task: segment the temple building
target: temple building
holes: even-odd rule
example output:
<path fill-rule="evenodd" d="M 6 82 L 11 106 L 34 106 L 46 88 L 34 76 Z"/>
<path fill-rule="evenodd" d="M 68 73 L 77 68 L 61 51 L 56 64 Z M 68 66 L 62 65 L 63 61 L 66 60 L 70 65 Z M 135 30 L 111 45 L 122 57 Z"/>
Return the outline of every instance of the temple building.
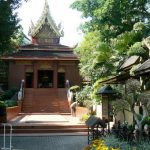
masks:
<path fill-rule="evenodd" d="M 3 61 L 4 60 L 9 63 L 9 68 L 8 79 L 9 87 L 15 86 L 20 87 L 21 80 L 25 80 L 25 92 L 23 102 L 23 107 L 22 112 L 56 112 L 65 113 L 70 112 L 70 110 L 67 98 L 67 93 L 66 80 L 72 85 L 81 85 L 82 80 L 79 73 L 78 65 L 79 61 L 73 51 L 73 48 L 66 46 L 60 44 L 60 37 L 63 36 L 63 32 L 60 29 L 60 27 L 57 27 L 50 13 L 49 6 L 46 0 L 45 3 L 44 8 L 41 16 L 34 26 L 33 22 L 29 30 L 29 34 L 31 37 L 31 43 L 21 46 L 18 51 L 10 55 L 3 57 Z"/>

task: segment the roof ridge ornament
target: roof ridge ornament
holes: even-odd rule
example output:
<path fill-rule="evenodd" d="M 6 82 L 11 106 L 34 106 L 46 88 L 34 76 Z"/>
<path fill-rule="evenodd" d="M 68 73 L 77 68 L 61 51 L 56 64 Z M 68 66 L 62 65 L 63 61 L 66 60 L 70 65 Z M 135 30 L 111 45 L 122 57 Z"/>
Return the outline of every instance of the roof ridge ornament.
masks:
<path fill-rule="evenodd" d="M 45 6 L 49 8 L 48 2 L 49 1 L 45 0 Z"/>

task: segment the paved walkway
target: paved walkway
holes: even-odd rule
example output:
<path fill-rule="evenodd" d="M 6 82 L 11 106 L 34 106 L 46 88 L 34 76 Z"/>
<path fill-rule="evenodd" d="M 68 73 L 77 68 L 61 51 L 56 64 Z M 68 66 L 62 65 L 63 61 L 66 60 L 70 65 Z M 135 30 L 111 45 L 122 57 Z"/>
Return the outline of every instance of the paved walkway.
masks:
<path fill-rule="evenodd" d="M 13 148 L 12 150 L 82 150 L 85 145 L 86 147 L 87 143 L 87 136 L 65 136 L 59 135 L 61 136 L 55 135 L 51 136 L 24 136 L 18 137 L 20 136 L 14 136 L 12 140 L 12 144 Z M 0 148 L 4 147 L 3 146 L 3 138 L 4 137 L 0 136 Z M 9 140 L 8 138 L 7 141 Z"/>
<path fill-rule="evenodd" d="M 28 114 L 24 114 L 20 115 L 17 117 L 13 119 L 8 123 L 11 123 L 13 125 L 30 125 L 34 124 L 38 125 L 43 124 L 51 125 L 55 124 L 72 125 L 80 125 L 78 124 L 82 125 L 81 124 L 79 120 L 79 117 L 73 117 L 70 115 L 55 114 L 43 113 L 37 114 L 39 113 L 30 113 Z"/>
<path fill-rule="evenodd" d="M 57 133 L 50 134 L 48 133 L 46 134 L 22 134 L 20 135 L 14 134 L 12 139 L 12 143 L 13 149 L 11 150 L 82 150 L 85 145 L 86 147 L 87 143 L 87 135 L 78 133 L 73 133 L 68 134 L 64 133 L 63 134 Z M 78 117 L 73 117 L 69 115 L 51 114 L 25 114 L 17 117 L 10 121 L 11 124 L 14 125 L 23 125 L 27 126 L 38 125 L 55 125 L 59 124 L 66 125 L 77 125 L 81 124 Z M 1 133 L 0 138 L 0 150 L 3 146 L 3 136 Z M 9 139 L 7 136 L 7 148 L 8 146 Z"/>

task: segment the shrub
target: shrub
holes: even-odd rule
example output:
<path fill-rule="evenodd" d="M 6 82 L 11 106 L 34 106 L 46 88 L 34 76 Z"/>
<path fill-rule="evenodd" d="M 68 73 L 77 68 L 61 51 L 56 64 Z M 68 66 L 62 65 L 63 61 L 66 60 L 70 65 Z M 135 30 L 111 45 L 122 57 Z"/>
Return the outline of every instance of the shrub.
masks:
<path fill-rule="evenodd" d="M 109 149 L 112 148 L 116 148 L 118 150 L 149 150 L 150 148 L 149 141 L 143 141 L 145 140 L 141 141 L 132 143 L 132 144 L 125 141 L 122 141 L 117 138 L 113 135 L 109 135 L 105 137 L 103 137 L 103 139 L 105 144 L 105 146 L 106 144 Z"/>
<path fill-rule="evenodd" d="M 12 97 L 18 90 L 18 88 L 17 87 L 13 87 L 8 90 L 6 91 L 5 92 L 4 94 L 0 96 L 0 101 L 4 101 L 12 98 Z"/>
<path fill-rule="evenodd" d="M 87 114 L 85 114 L 80 117 L 80 122 L 84 122 L 91 116 Z"/>
<path fill-rule="evenodd" d="M 0 109 L 2 107 L 6 107 L 5 103 L 2 101 L 0 101 Z"/>
<path fill-rule="evenodd" d="M 17 101 L 13 100 L 6 100 L 5 103 L 6 107 L 12 107 L 17 106 Z"/>
<path fill-rule="evenodd" d="M 74 93 L 78 91 L 79 91 L 80 87 L 77 85 L 70 87 L 70 91 L 72 91 Z"/>
<path fill-rule="evenodd" d="M 147 124 L 150 126 L 150 117 L 146 117 L 143 123 L 144 124 L 142 125 Z"/>
<path fill-rule="evenodd" d="M 109 135 L 105 137 L 103 137 L 103 138 L 105 142 L 105 146 L 106 144 L 110 149 L 110 147 L 122 149 L 120 150 L 126 150 L 124 149 L 130 150 L 130 145 L 125 141 L 121 141 L 113 135 Z"/>
<path fill-rule="evenodd" d="M 17 87 L 13 87 L 9 90 L 11 90 L 14 95 L 18 90 L 18 88 Z"/>
<path fill-rule="evenodd" d="M 76 97 L 76 98 L 79 103 L 83 103 L 83 105 L 87 107 L 91 107 L 93 103 L 92 98 L 91 100 L 91 95 L 92 87 L 87 85 L 84 87 L 82 87 L 84 88 L 80 90 L 82 91 L 77 92 Z"/>

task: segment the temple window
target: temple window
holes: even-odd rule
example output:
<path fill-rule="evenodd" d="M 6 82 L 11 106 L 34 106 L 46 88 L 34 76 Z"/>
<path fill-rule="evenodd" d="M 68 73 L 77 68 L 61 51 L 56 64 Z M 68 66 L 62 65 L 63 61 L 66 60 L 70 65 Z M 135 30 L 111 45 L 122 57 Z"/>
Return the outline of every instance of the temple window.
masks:
<path fill-rule="evenodd" d="M 53 88 L 53 71 L 51 70 L 38 70 L 38 88 Z"/>

